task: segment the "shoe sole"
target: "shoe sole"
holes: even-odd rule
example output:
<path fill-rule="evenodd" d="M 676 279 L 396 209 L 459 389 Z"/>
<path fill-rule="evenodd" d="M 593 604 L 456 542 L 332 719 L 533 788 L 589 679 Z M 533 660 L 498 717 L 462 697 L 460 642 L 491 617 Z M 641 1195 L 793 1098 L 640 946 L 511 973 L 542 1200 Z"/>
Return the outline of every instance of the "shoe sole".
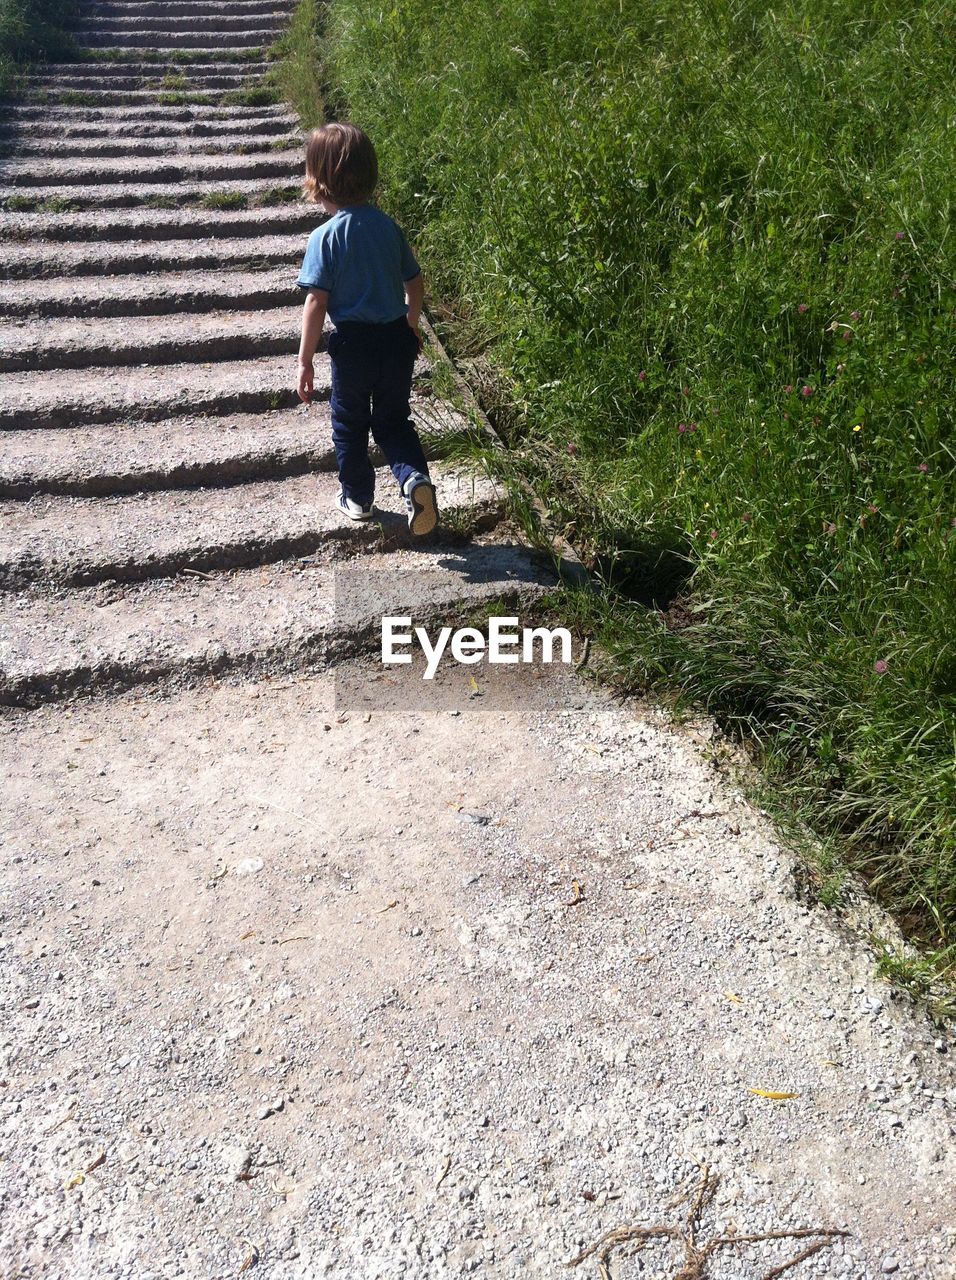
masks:
<path fill-rule="evenodd" d="M 438 521 L 438 513 L 434 485 L 423 483 L 419 483 L 414 486 L 408 496 L 413 506 L 413 510 L 409 518 L 409 529 L 412 534 L 417 536 L 427 534 L 434 529 Z"/>

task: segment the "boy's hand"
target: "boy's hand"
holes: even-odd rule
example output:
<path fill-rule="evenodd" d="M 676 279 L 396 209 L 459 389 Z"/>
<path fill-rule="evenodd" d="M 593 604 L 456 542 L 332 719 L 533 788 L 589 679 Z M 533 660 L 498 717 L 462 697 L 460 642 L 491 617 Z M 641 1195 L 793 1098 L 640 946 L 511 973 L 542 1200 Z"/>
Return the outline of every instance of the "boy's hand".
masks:
<path fill-rule="evenodd" d="M 412 324 L 409 322 L 412 329 L 416 337 L 418 346 L 418 352 L 420 356 L 423 352 L 424 346 L 423 336 L 420 329 L 417 324 Z"/>
<path fill-rule="evenodd" d="M 297 390 L 300 400 L 308 404 L 311 400 L 314 387 L 314 369 L 312 361 L 305 362 L 300 361 L 298 368 L 298 383 Z"/>

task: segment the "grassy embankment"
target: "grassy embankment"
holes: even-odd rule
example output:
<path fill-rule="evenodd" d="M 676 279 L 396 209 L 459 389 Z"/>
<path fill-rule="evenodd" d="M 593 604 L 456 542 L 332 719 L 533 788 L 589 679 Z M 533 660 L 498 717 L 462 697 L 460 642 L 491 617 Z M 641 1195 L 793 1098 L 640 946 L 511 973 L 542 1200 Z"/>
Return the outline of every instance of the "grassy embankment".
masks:
<path fill-rule="evenodd" d="M 843 867 L 853 867 L 951 964 L 956 900 L 956 564 L 954 246 L 956 23 L 948 3 L 787 0 L 771 10 L 757 0 L 666 0 L 640 7 L 609 0 L 477 0 L 466 6 L 437 6 L 429 0 L 334 0 L 320 45 L 334 110 L 364 124 L 380 149 L 384 205 L 404 222 L 418 249 L 447 340 L 480 377 L 487 406 L 513 451 L 507 465 L 532 482 L 573 541 L 605 571 L 609 591 L 590 610 L 625 682 L 680 691 L 756 743 L 767 778 L 824 841 L 816 875 L 825 900 L 838 900 Z"/>
<path fill-rule="evenodd" d="M 75 0 L 0 0 L 0 95 L 10 92 L 15 86 L 17 75 L 33 62 L 40 62 L 47 58 L 66 58 L 74 52 L 74 43 L 67 29 L 75 13 Z"/>

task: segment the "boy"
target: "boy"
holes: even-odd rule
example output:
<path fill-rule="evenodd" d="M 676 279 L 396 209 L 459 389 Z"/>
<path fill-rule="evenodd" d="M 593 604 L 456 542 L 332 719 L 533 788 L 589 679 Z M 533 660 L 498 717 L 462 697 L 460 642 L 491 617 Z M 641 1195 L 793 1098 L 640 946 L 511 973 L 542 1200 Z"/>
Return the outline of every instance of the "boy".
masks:
<path fill-rule="evenodd" d="M 341 489 L 335 506 L 352 521 L 372 518 L 375 474 L 368 456 L 369 430 L 387 459 L 405 500 L 410 531 L 416 535 L 430 532 L 438 521 L 436 498 L 419 437 L 410 418 L 409 402 L 414 361 L 422 348 L 419 323 L 423 299 L 421 271 L 398 224 L 370 203 L 377 180 L 377 158 L 371 142 L 362 130 L 352 124 L 330 123 L 313 132 L 307 142 L 305 194 L 322 206 L 331 218 L 311 233 L 297 285 L 308 291 L 303 310 L 297 393 L 305 403 L 312 398 L 314 379 L 313 360 L 327 312 L 335 327 L 326 343 L 332 371 L 331 409 L 333 437 Z"/>

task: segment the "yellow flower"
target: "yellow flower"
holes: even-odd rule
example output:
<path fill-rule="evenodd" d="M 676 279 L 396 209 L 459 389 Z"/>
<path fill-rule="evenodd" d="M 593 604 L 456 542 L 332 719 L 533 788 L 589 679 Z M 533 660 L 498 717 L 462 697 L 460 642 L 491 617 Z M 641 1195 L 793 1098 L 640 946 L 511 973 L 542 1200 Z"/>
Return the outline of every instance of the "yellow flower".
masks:
<path fill-rule="evenodd" d="M 861 432 L 863 428 L 863 423 L 853 426 L 853 433 L 857 433 Z"/>

